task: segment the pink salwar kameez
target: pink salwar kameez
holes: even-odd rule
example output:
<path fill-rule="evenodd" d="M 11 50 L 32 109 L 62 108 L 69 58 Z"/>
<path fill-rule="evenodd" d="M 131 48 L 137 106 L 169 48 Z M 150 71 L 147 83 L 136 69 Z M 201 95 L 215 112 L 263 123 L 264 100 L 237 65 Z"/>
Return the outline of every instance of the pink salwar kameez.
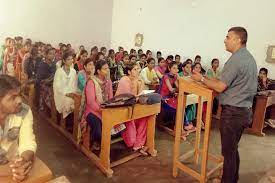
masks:
<path fill-rule="evenodd" d="M 122 132 L 122 137 L 125 143 L 128 147 L 132 147 L 133 149 L 137 149 L 143 147 L 146 142 L 147 132 L 147 127 L 148 117 L 144 117 L 144 118 L 137 119 L 132 121 L 125 122 L 126 129 Z M 119 82 L 118 87 L 116 93 L 116 95 L 128 93 L 135 95 L 137 95 L 142 91 L 143 87 L 143 82 L 137 79 L 131 81 L 129 77 L 127 76 L 123 76 Z"/>

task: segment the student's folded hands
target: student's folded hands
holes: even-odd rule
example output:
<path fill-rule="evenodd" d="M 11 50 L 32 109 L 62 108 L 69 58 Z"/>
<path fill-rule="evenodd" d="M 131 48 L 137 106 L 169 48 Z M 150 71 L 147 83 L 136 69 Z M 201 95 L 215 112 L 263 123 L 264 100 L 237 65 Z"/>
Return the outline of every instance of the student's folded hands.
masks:
<path fill-rule="evenodd" d="M 20 182 L 26 179 L 32 167 L 32 161 L 26 161 L 22 158 L 19 158 L 17 159 L 13 162 L 10 164 L 10 167 L 12 171 L 13 180 L 19 182 Z"/>

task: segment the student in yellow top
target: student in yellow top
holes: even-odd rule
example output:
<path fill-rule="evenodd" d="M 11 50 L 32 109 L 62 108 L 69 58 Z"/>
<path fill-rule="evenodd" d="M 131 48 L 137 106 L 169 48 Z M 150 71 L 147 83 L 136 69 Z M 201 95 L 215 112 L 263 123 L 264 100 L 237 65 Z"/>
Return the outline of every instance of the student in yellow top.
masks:
<path fill-rule="evenodd" d="M 12 176 L 14 180 L 19 182 L 24 180 L 28 175 L 31 169 L 33 162 L 37 146 L 34 135 L 33 130 L 33 118 L 31 110 L 27 105 L 23 104 L 20 95 L 20 82 L 13 77 L 6 75 L 0 75 L 0 176 Z"/>
<path fill-rule="evenodd" d="M 210 78 L 219 79 L 221 74 L 219 68 L 219 60 L 216 58 L 214 58 L 211 62 L 211 64 L 212 68 L 207 71 L 207 75 L 209 79 Z"/>
<path fill-rule="evenodd" d="M 158 76 L 157 75 L 154 69 L 155 65 L 155 59 L 153 58 L 149 58 L 147 61 L 147 67 L 143 68 L 140 74 L 141 79 L 144 81 L 145 85 L 145 89 L 149 89 L 150 88 L 149 85 L 151 85 L 158 84 L 159 82 Z"/>

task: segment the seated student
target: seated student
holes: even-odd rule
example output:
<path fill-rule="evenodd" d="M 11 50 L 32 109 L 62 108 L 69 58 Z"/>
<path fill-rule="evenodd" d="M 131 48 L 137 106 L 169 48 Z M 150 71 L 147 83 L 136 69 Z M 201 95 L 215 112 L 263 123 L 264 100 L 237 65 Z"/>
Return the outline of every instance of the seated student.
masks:
<path fill-rule="evenodd" d="M 179 76 L 182 77 L 187 77 L 191 76 L 191 69 L 192 65 L 190 61 L 188 60 L 186 60 L 182 65 L 182 70 L 183 71 L 179 72 Z"/>
<path fill-rule="evenodd" d="M 95 46 L 91 48 L 90 58 L 95 62 L 96 62 L 96 58 L 98 53 L 98 48 L 99 47 Z"/>
<path fill-rule="evenodd" d="M 258 86 L 257 90 L 258 92 L 261 91 L 269 90 L 271 89 L 270 85 L 271 87 L 271 84 L 275 84 L 275 81 L 274 81 L 267 77 L 268 73 L 268 69 L 264 68 L 261 68 L 259 71 L 258 82 Z"/>
<path fill-rule="evenodd" d="M 31 49 L 30 56 L 24 63 L 24 67 L 23 65 L 24 70 L 24 74 L 28 77 L 26 77 L 29 81 L 34 80 L 35 80 L 37 75 L 37 71 L 39 66 L 42 61 L 42 58 L 39 52 L 37 47 L 34 47 Z"/>
<path fill-rule="evenodd" d="M 42 103 L 43 105 L 43 100 L 49 109 L 50 107 L 51 109 L 51 97 L 53 96 L 52 87 L 54 77 L 56 69 L 56 66 L 54 62 L 55 56 L 55 50 L 54 48 L 50 48 L 45 51 L 45 59 L 39 64 L 37 72 L 37 75 L 35 83 L 35 90 L 36 94 L 35 95 L 40 108 L 38 109 L 42 111 L 44 109 Z"/>
<path fill-rule="evenodd" d="M 129 121 L 125 123 L 126 129 L 122 132 L 122 136 L 126 145 L 130 148 L 133 148 L 134 151 L 138 151 L 144 155 L 148 155 L 146 151 L 148 149 L 144 146 L 146 142 L 147 130 L 147 123 L 148 119 L 149 118 L 145 117 L 144 118 L 138 119 L 131 121 Z M 138 66 L 135 62 L 131 62 L 125 66 L 125 75 L 120 79 L 116 93 L 116 95 L 123 94 L 132 94 L 136 96 L 138 96 L 142 91 L 144 87 L 144 85 L 143 81 L 139 79 Z"/>
<path fill-rule="evenodd" d="M 151 50 L 147 50 L 146 53 L 146 58 L 147 60 L 151 58 L 152 58 L 152 51 Z"/>
<path fill-rule="evenodd" d="M 140 60 L 141 59 L 141 55 L 143 55 L 143 50 L 141 49 L 138 50 L 138 54 L 137 57 L 138 55 L 138 60 Z M 146 55 L 145 56 L 146 58 Z"/>
<path fill-rule="evenodd" d="M 124 53 L 123 55 L 124 49 L 124 48 L 120 46 L 118 47 L 118 51 L 115 55 L 115 59 L 117 63 L 121 61 L 122 61 L 123 57 Z"/>
<path fill-rule="evenodd" d="M 17 68 L 18 64 L 22 64 L 23 62 L 23 60 L 26 54 L 30 52 L 31 48 L 31 44 L 28 42 L 27 41 L 19 51 L 18 49 L 15 65 L 15 70 L 19 71 L 18 70 L 22 68 Z"/>
<path fill-rule="evenodd" d="M 79 55 L 79 59 L 75 62 L 74 67 L 74 68 L 76 71 L 77 72 L 78 72 L 84 69 L 83 64 L 84 66 L 84 63 L 88 57 L 88 52 L 86 50 L 82 50 Z"/>
<path fill-rule="evenodd" d="M 142 69 L 145 68 L 147 63 L 146 62 L 146 55 L 145 54 L 141 54 L 140 57 L 139 61 L 136 62 L 140 65 L 141 70 Z"/>
<path fill-rule="evenodd" d="M 71 66 L 73 62 L 73 53 L 69 51 L 64 53 L 61 68 L 57 68 L 54 78 L 53 85 L 54 99 L 56 108 L 59 113 L 63 114 L 63 118 L 66 118 L 72 111 L 73 113 L 74 105 L 73 94 L 71 93 L 75 93 L 77 90 L 77 75 L 75 70 Z"/>
<path fill-rule="evenodd" d="M 172 55 L 168 55 L 166 59 L 166 66 L 168 67 L 169 64 L 174 60 L 174 56 Z"/>
<path fill-rule="evenodd" d="M 156 56 L 157 60 L 162 57 L 162 55 L 161 51 L 157 51 L 157 52 Z"/>
<path fill-rule="evenodd" d="M 65 44 L 61 43 L 59 43 L 59 49 L 56 50 L 56 56 L 55 57 L 57 61 L 63 60 L 62 59 L 62 57 L 64 53 L 67 49 L 67 46 Z"/>
<path fill-rule="evenodd" d="M 32 167 L 37 145 L 35 140 L 35 136 L 33 132 L 33 119 L 32 112 L 29 106 L 23 104 L 20 95 L 20 82 L 13 77 L 6 75 L 0 75 L 0 139 L 0 176 L 12 176 L 16 182 L 20 182 L 26 179 Z"/>
<path fill-rule="evenodd" d="M 65 46 L 67 47 L 67 51 L 69 51 L 75 54 L 75 51 L 72 47 L 70 43 L 69 43 Z"/>
<path fill-rule="evenodd" d="M 260 92 L 267 90 L 274 90 L 275 82 L 275 81 L 270 79 L 267 75 L 268 75 L 268 69 L 264 68 L 260 68 L 259 73 L 258 80 L 258 84 L 257 91 Z M 272 117 L 272 114 L 271 116 L 272 112 L 271 108 L 267 108 L 265 115 L 265 124 L 273 128 L 275 127 L 275 120 L 270 118 Z"/>
<path fill-rule="evenodd" d="M 137 59 L 137 53 L 135 49 L 131 49 L 130 51 L 130 55 L 135 55 Z"/>
<path fill-rule="evenodd" d="M 104 59 L 107 57 L 107 51 L 106 47 L 101 47 L 100 50 L 101 53 L 103 53 Z"/>
<path fill-rule="evenodd" d="M 192 71 L 198 72 L 202 74 L 203 74 L 202 68 L 201 64 L 197 62 L 196 64 L 195 62 L 193 66 L 192 64 Z"/>
<path fill-rule="evenodd" d="M 91 60 L 93 59 L 87 58 L 85 62 L 84 63 L 84 70 L 83 70 L 79 72 L 78 73 L 78 88 L 81 92 L 83 91 L 87 81 L 90 77 L 94 75 L 94 68 L 95 70 L 94 62 Z"/>
<path fill-rule="evenodd" d="M 201 64 L 201 56 L 200 55 L 196 55 L 194 61 L 194 66 L 196 63 L 200 63 Z M 200 65 L 201 67 L 201 72 L 204 76 L 206 72 L 206 71 L 202 66 L 203 65 Z"/>
<path fill-rule="evenodd" d="M 96 62 L 100 60 L 105 60 L 105 58 L 104 53 L 100 52 L 99 51 L 96 57 Z"/>
<path fill-rule="evenodd" d="M 140 74 L 141 79 L 144 81 L 145 85 L 145 89 L 149 89 L 150 87 L 150 85 L 158 84 L 159 82 L 158 76 L 157 75 L 154 69 L 155 65 L 155 59 L 153 58 L 149 58 L 147 61 L 147 67 L 143 68 Z"/>
<path fill-rule="evenodd" d="M 123 51 L 123 56 L 128 55 L 129 55 L 128 51 L 124 50 L 126 51 Z"/>
<path fill-rule="evenodd" d="M 202 67 L 200 63 L 198 62 L 196 62 L 196 64 L 195 62 L 193 66 L 192 64 L 192 72 L 197 72 L 203 74 Z M 204 127 L 204 123 L 206 116 L 207 103 L 203 103 L 202 112 L 202 121 L 203 119 L 202 123 L 203 129 Z M 217 104 L 218 106 L 217 102 L 218 102 L 215 98 L 214 103 L 214 112 L 216 112 L 217 108 Z"/>
<path fill-rule="evenodd" d="M 193 63 L 192 59 L 189 59 L 189 57 L 186 61 L 186 62 L 190 62 L 192 65 Z"/>
<path fill-rule="evenodd" d="M 182 72 L 182 66 L 181 59 L 180 55 L 175 55 L 175 62 L 177 63 L 179 72 Z"/>
<path fill-rule="evenodd" d="M 107 60 L 110 71 L 110 77 L 112 81 L 118 80 L 117 79 L 117 65 L 115 59 L 115 53 L 113 49 L 110 49 L 108 53 L 108 55 Z"/>
<path fill-rule="evenodd" d="M 76 55 L 76 60 L 77 60 L 81 59 L 79 58 L 80 56 L 81 51 L 86 49 L 85 48 L 82 44 L 81 46 L 80 44 L 79 49 Z"/>
<path fill-rule="evenodd" d="M 173 116 L 173 119 L 175 119 L 177 103 L 176 95 L 175 95 L 178 90 L 178 70 L 177 65 L 175 61 L 172 61 L 168 66 L 169 73 L 165 74 L 163 77 L 161 82 L 159 91 L 164 101 L 162 104 L 163 109 L 168 113 L 171 112 Z M 194 105 L 190 105 L 188 106 L 187 106 L 185 111 L 186 111 L 184 119 L 184 129 L 187 131 L 191 132 L 195 130 L 195 128 L 192 123 L 192 122 L 195 118 L 195 116 L 194 111 L 195 113 Z M 183 135 L 187 135 L 184 132 Z"/>
<path fill-rule="evenodd" d="M 118 76 L 117 74 L 117 79 L 123 78 L 121 77 L 124 76 L 124 70 L 127 63 L 128 65 L 129 61 L 129 55 L 124 55 L 121 62 L 120 60 L 117 65 L 118 65 L 118 74 L 117 72 Z"/>
<path fill-rule="evenodd" d="M 219 60 L 216 58 L 214 58 L 211 62 L 211 64 L 212 68 L 207 71 L 207 76 L 208 78 L 212 78 L 216 79 L 220 78 L 221 73 L 220 72 L 218 68 L 219 68 Z"/>
<path fill-rule="evenodd" d="M 5 50 L 4 55 L 3 74 L 7 74 L 11 76 L 15 76 L 14 64 L 16 59 L 16 56 L 17 52 L 15 47 L 15 43 L 14 39 L 10 39 L 8 44 Z"/>
<path fill-rule="evenodd" d="M 167 69 L 165 59 L 163 57 L 159 57 L 158 60 L 158 66 L 157 66 L 154 68 L 159 79 L 161 79 L 165 73 Z"/>
<path fill-rule="evenodd" d="M 6 48 L 9 46 L 11 38 L 9 37 L 8 36 L 5 40 L 5 42 L 2 46 L 1 44 L 0 51 L 0 74 L 4 73 L 3 72 L 4 58 Z"/>
<path fill-rule="evenodd" d="M 16 50 L 20 50 L 23 46 L 23 37 L 19 36 L 17 36 L 14 38 L 15 42 L 15 46 Z"/>
<path fill-rule="evenodd" d="M 113 97 L 113 93 L 112 84 L 111 80 L 108 80 L 107 77 L 109 70 L 107 61 L 101 60 L 95 63 L 95 76 L 90 78 L 87 82 L 87 83 L 84 90 L 86 98 L 86 104 L 85 108 L 84 115 L 88 124 L 90 125 L 91 129 L 92 149 L 95 150 L 99 150 L 100 148 L 101 137 L 102 125 L 102 114 L 101 110 L 100 105 Z"/>
<path fill-rule="evenodd" d="M 137 57 L 134 55 L 130 55 L 129 58 L 130 62 L 136 63 Z"/>

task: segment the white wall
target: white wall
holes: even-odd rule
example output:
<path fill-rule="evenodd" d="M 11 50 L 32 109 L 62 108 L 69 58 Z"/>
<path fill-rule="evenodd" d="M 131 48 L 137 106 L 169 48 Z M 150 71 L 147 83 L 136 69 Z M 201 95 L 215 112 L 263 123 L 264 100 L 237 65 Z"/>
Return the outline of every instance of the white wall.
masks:
<path fill-rule="evenodd" d="M 275 0 L 264 0 L 260 1 L 254 0 L 232 0 L 228 1 L 220 0 L 141 0 L 137 1 L 129 0 L 115 0 L 113 9 L 112 42 L 112 47 L 116 48 L 120 45 L 129 49 L 134 47 L 134 37 L 136 33 L 144 33 L 144 41 L 143 50 L 151 49 L 155 52 L 160 49 L 165 55 L 170 54 L 179 54 L 183 56 L 194 58 L 195 54 L 200 54 L 204 63 L 208 65 L 213 57 L 218 57 L 223 63 L 227 60 L 230 54 L 225 51 L 223 41 L 228 29 L 232 26 L 243 26 L 247 28 L 249 34 L 248 43 L 248 48 L 252 53 L 257 61 L 258 67 L 264 66 L 268 68 L 270 72 L 270 76 L 275 79 L 275 64 L 268 64 L 265 62 L 266 50 L 268 44 L 275 44 L 275 27 L 274 14 Z"/>
<path fill-rule="evenodd" d="M 0 0 L 0 25 L 1 29 L 0 34 L 0 39 L 2 43 L 6 36 L 11 36 L 13 37 L 19 35 L 31 38 L 36 41 L 40 40 L 57 45 L 59 42 L 70 43 L 75 47 L 77 47 L 81 44 L 83 44 L 89 48 L 96 45 L 109 47 L 111 42 L 111 33 L 113 0 Z"/>

